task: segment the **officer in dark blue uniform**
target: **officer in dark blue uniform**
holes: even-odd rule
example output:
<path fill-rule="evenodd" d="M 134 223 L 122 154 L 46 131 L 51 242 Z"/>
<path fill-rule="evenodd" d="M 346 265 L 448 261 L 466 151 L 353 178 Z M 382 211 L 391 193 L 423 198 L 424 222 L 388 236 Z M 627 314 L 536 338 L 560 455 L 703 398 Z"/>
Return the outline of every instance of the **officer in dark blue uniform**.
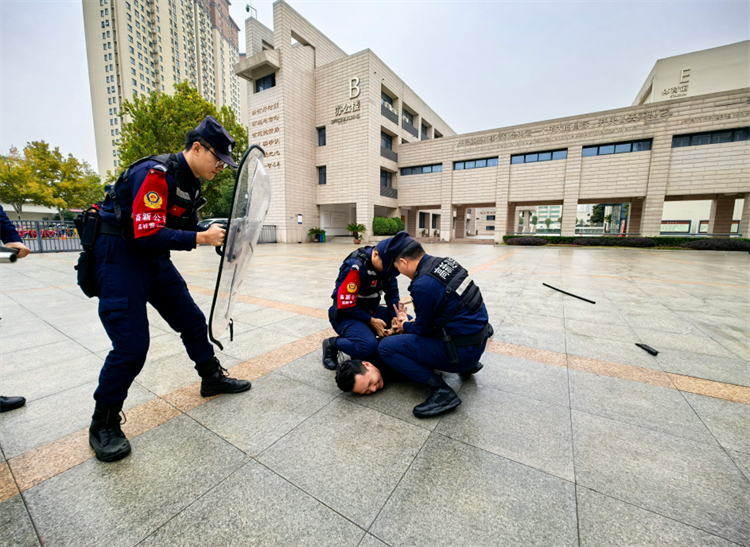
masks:
<path fill-rule="evenodd" d="M 90 443 L 101 461 L 115 461 L 130 453 L 130 445 L 120 427 L 120 413 L 129 388 L 144 364 L 149 346 L 149 334 L 146 304 L 150 303 L 174 330 L 180 333 L 188 354 L 202 379 L 201 394 L 205 397 L 223 393 L 236 393 L 250 389 L 250 382 L 228 378 L 207 338 L 207 325 L 204 315 L 194 302 L 183 279 L 170 260 L 170 250 L 188 251 L 203 243 L 219 246 L 223 243 L 225 230 L 215 224 L 205 231 L 198 227 L 197 211 L 205 202 L 201 192 L 201 178 L 211 180 L 227 166 L 237 167 L 230 154 L 235 141 L 213 117 L 207 116 L 196 129 L 188 132 L 184 152 L 146 158 L 133 163 L 109 191 L 99 214 L 102 221 L 99 235 L 94 245 L 99 303 L 99 316 L 113 346 L 104 363 L 95 394 L 96 406 L 89 432 Z"/>
<path fill-rule="evenodd" d="M 386 275 L 383 271 L 384 267 L 381 252 L 389 240 L 385 240 L 378 243 L 377 247 L 366 247 L 358 249 L 350 254 L 341 265 L 332 296 L 333 304 L 329 310 L 329 319 L 332 326 L 339 336 L 323 340 L 323 365 L 330 370 L 336 370 L 339 351 L 343 351 L 354 359 L 368 359 L 377 354 L 378 346 L 377 337 L 385 337 L 395 315 L 395 310 L 399 302 L 399 291 L 395 276 Z M 386 305 L 381 307 L 381 296 L 384 292 Z"/>
<path fill-rule="evenodd" d="M 421 245 L 404 232 L 400 232 L 389 241 L 383 253 L 388 259 L 386 274 L 394 275 L 396 271 L 412 279 L 409 289 L 415 308 L 416 320 L 410 320 L 401 304 L 391 332 L 397 335 L 382 339 L 379 348 L 380 357 L 392 368 L 427 387 L 431 393 L 427 400 L 413 409 L 416 417 L 434 416 L 456 407 L 461 402 L 454 390 L 447 385 L 437 371 L 472 374 L 483 368 L 479 360 L 492 333 L 488 320 L 488 314 L 479 289 L 470 278 L 467 271 L 454 260 L 427 255 Z"/>
<path fill-rule="evenodd" d="M 25 246 L 21 237 L 0 204 L 0 239 L 5 247 L 16 249 L 18 250 L 17 258 L 23 258 L 31 252 L 29 248 Z M 6 412 L 24 406 L 26 401 L 24 397 L 14 397 L 0 396 L 0 412 Z"/>

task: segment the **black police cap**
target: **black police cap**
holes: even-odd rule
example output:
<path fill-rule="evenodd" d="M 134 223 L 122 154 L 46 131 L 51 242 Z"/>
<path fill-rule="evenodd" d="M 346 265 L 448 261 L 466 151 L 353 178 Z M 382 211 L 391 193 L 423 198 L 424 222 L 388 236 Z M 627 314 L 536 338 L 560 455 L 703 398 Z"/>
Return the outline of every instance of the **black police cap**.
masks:
<path fill-rule="evenodd" d="M 199 133 L 202 138 L 212 146 L 217 156 L 228 165 L 237 169 L 237 165 L 234 161 L 231 156 L 235 141 L 224 128 L 216 119 L 209 115 L 204 118 L 200 124 L 195 130 Z"/>
<path fill-rule="evenodd" d="M 416 241 L 405 231 L 401 231 L 391 238 L 383 241 L 378 244 L 377 249 L 383 262 L 384 268 L 384 272 L 391 277 L 395 277 L 400 274 L 393 264 L 406 249 Z"/>

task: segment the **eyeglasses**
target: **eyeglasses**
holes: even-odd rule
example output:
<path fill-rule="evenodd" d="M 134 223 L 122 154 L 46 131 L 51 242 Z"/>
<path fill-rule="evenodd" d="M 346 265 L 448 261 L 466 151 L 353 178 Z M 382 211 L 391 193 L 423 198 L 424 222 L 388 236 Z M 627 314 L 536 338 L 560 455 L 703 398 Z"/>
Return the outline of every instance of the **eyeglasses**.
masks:
<path fill-rule="evenodd" d="M 222 170 L 227 167 L 229 167 L 227 163 L 220 159 L 218 155 L 210 148 L 206 146 L 201 144 L 201 145 L 209 151 L 218 160 L 215 165 L 215 168 L 222 169 Z"/>

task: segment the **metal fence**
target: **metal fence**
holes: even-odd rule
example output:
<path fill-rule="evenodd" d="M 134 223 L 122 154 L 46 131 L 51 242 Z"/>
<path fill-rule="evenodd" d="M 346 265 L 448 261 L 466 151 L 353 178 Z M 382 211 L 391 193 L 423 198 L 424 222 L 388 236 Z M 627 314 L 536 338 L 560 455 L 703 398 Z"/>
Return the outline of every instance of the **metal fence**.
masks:
<path fill-rule="evenodd" d="M 259 238 L 258 243 L 276 243 L 276 225 L 264 225 L 262 228 L 261 234 Z"/>
<path fill-rule="evenodd" d="M 81 251 L 80 239 L 73 221 L 32 221 L 17 220 L 11 221 L 22 238 L 25 245 L 34 253 L 57 252 L 74 252 Z"/>
<path fill-rule="evenodd" d="M 17 220 L 11 221 L 22 238 L 25 245 L 34 253 L 61 252 L 78 252 L 82 250 L 79 237 L 73 221 L 32 221 Z M 263 225 L 258 243 L 276 243 L 276 225 Z"/>

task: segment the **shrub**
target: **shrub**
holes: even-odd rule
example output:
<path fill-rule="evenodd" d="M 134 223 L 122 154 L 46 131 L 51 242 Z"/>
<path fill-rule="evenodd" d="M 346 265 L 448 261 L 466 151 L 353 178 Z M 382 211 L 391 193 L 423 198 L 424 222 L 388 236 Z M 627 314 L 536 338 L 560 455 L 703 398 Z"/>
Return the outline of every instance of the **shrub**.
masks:
<path fill-rule="evenodd" d="M 383 217 L 374 217 L 372 226 L 374 235 L 388 235 L 389 233 L 390 226 L 387 219 Z"/>
<path fill-rule="evenodd" d="M 750 251 L 750 243 L 746 240 L 741 240 L 726 238 L 702 238 L 680 244 L 680 247 L 688 249 L 701 250 L 734 251 Z"/>
<path fill-rule="evenodd" d="M 395 221 L 397 225 L 397 229 L 396 233 L 400 232 L 405 230 L 405 225 L 403 221 L 399 218 L 394 218 Z"/>
<path fill-rule="evenodd" d="M 658 244 L 652 239 L 643 237 L 627 237 L 622 239 L 618 242 L 613 243 L 618 246 L 627 247 L 647 248 L 654 247 Z"/>
<path fill-rule="evenodd" d="M 386 220 L 388 224 L 388 235 L 395 235 L 398 231 L 398 224 L 397 224 L 395 219 L 393 218 L 387 218 Z"/>
<path fill-rule="evenodd" d="M 535 246 L 540 246 L 545 245 L 549 242 L 545 239 L 537 237 L 515 237 L 506 241 L 507 244 L 512 245 Z"/>
<path fill-rule="evenodd" d="M 612 242 L 608 238 L 590 237 L 580 237 L 575 240 L 574 243 L 575 244 L 583 246 L 611 246 Z"/>

